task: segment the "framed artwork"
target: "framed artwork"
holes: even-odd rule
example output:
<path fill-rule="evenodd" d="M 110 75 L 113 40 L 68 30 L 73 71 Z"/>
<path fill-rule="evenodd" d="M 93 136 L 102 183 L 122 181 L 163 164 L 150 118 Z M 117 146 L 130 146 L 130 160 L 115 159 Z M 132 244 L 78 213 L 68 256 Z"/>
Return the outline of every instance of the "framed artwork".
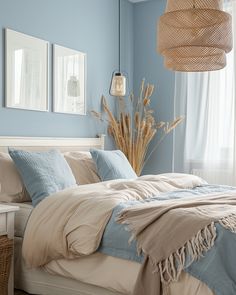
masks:
<path fill-rule="evenodd" d="M 49 45 L 46 41 L 21 33 L 6 28 L 5 35 L 5 71 L 6 69 L 5 78 L 5 87 L 6 91 L 5 106 L 11 108 L 15 108 L 40 111 L 49 111 L 48 98 L 48 57 Z"/>
<path fill-rule="evenodd" d="M 81 52 L 57 45 L 54 45 L 53 50 L 53 105 L 53 112 L 86 115 L 86 54 Z"/>

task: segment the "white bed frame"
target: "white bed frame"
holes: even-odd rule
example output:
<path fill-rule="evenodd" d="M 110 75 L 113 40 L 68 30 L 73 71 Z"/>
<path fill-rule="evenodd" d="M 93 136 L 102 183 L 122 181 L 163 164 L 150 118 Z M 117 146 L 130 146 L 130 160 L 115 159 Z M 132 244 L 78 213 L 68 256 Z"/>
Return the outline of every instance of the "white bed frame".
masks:
<path fill-rule="evenodd" d="M 21 251 L 17 246 L 15 253 L 15 260 L 18 264 L 17 268 L 19 272 L 19 264 L 20 262 L 20 273 L 15 274 L 15 288 L 23 290 L 31 294 L 50 295 L 120 295 L 120 293 L 115 292 L 99 287 L 87 284 L 74 280 L 49 274 L 41 269 L 29 270 L 24 265 L 21 255 Z M 87 151 L 92 148 L 104 149 L 104 145 L 105 135 L 101 135 L 96 138 L 48 138 L 26 137 L 4 137 L 0 136 L 0 152 L 7 152 L 9 147 L 18 148 L 20 149 L 40 151 L 55 148 L 63 152 L 66 151 Z"/>
<path fill-rule="evenodd" d="M 92 148 L 104 149 L 105 139 L 105 135 L 101 134 L 96 138 L 62 138 L 40 137 L 6 137 L 0 136 L 0 152 L 7 152 L 8 147 L 12 147 L 17 148 L 28 150 L 46 150 L 55 148 L 61 151 L 87 151 Z"/>

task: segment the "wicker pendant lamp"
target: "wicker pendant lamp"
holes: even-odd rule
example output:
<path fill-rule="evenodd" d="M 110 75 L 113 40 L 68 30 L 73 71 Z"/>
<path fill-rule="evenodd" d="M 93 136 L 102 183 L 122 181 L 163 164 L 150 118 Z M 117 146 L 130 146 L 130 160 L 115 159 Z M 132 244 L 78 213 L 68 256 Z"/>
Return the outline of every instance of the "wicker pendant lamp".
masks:
<path fill-rule="evenodd" d="M 165 14 L 160 17 L 158 29 L 158 51 L 165 57 L 165 67 L 175 71 L 191 72 L 212 71 L 221 69 L 226 66 L 226 53 L 230 52 L 232 48 L 232 16 L 222 10 L 222 1 L 218 0 L 167 0 L 167 5 Z"/>

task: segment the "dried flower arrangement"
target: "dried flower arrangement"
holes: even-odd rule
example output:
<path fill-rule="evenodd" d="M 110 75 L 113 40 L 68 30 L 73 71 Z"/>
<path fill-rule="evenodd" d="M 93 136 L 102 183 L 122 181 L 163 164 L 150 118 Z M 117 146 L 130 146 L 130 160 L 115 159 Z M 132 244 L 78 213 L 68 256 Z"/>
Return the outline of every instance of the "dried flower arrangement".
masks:
<path fill-rule="evenodd" d="M 95 111 L 91 112 L 93 116 L 102 121 L 108 121 L 108 132 L 113 138 L 117 148 L 121 150 L 126 156 L 137 175 L 140 175 L 145 165 L 164 138 L 183 121 L 183 117 L 178 117 L 172 122 L 157 122 L 154 115 L 154 110 L 150 108 L 151 97 L 154 91 L 154 85 L 150 84 L 146 84 L 144 79 L 141 84 L 140 93 L 139 97 L 134 99 L 134 94 L 130 95 L 127 105 L 124 98 L 118 97 L 118 114 L 116 118 L 111 111 L 104 96 L 102 96 L 102 105 L 104 110 L 107 115 L 107 118 L 103 118 L 102 114 Z M 162 133 L 158 141 L 150 152 L 148 149 L 150 144 L 156 135 L 158 130 Z"/>

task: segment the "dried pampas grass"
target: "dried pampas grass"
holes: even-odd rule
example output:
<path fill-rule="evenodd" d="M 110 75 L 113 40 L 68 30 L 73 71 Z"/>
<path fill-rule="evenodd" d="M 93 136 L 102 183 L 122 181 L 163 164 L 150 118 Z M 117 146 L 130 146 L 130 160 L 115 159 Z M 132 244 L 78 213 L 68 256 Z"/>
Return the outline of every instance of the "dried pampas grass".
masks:
<path fill-rule="evenodd" d="M 172 122 L 157 122 L 154 115 L 154 110 L 150 108 L 151 98 L 154 91 L 154 85 L 150 84 L 146 84 L 144 79 L 141 84 L 139 97 L 135 99 L 133 94 L 130 95 L 129 100 L 129 108 L 126 104 L 124 98 L 118 98 L 118 115 L 116 118 L 109 108 L 106 98 L 102 95 L 102 105 L 104 110 L 107 115 L 108 128 L 108 132 L 113 138 L 117 148 L 121 150 L 126 156 L 137 175 L 140 175 L 145 165 L 166 135 L 172 131 L 183 121 L 183 117 L 178 117 Z M 158 130 L 162 133 L 160 139 L 150 152 L 148 154 L 148 148 L 151 142 L 157 134 Z M 104 121 L 102 115 L 95 111 L 91 111 L 92 115 L 99 120 Z M 131 110 L 127 111 L 127 109 Z"/>

